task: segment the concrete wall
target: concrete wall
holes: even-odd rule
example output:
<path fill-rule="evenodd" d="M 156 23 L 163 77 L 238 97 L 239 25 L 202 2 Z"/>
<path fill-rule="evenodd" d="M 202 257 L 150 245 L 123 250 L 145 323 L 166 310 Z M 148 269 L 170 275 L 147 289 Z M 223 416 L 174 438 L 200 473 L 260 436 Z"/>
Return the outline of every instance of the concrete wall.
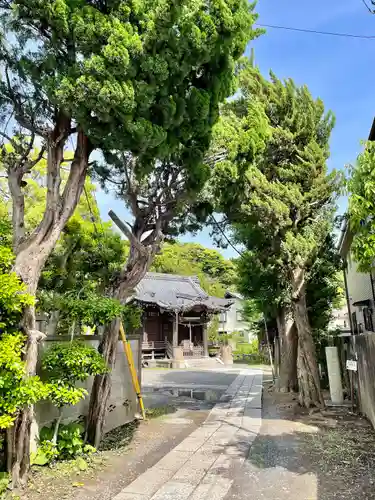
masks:
<path fill-rule="evenodd" d="M 114 428 L 134 420 L 135 415 L 138 411 L 137 398 L 134 392 L 128 365 L 124 352 L 123 346 L 121 340 L 118 343 L 116 365 L 112 373 L 112 389 L 109 404 L 109 410 L 107 414 L 104 431 L 106 432 Z M 93 377 L 83 385 L 88 390 L 89 395 L 77 405 L 65 407 L 63 413 L 64 421 L 71 421 L 87 415 Z M 57 417 L 57 410 L 51 403 L 41 403 L 36 406 L 36 418 L 39 428 L 50 425 Z M 141 381 L 140 346 L 140 335 L 129 335 L 134 360 L 140 383 Z M 55 342 L 69 342 L 71 338 L 63 336 L 55 336 L 53 337 L 47 337 L 41 346 L 42 351 L 46 349 Z M 81 336 L 80 338 L 97 349 L 100 341 L 100 337 L 96 335 L 94 336 Z"/>
<path fill-rule="evenodd" d="M 241 314 L 243 309 L 243 301 L 237 298 L 233 298 L 234 303 L 232 305 L 226 312 L 226 321 L 224 322 L 220 321 L 219 326 L 219 332 L 231 333 L 236 331 L 241 332 L 246 332 L 249 330 L 249 326 L 247 322 L 240 319 Z"/>
<path fill-rule="evenodd" d="M 349 253 L 347 260 L 347 266 L 346 275 L 350 307 L 350 314 L 356 312 L 357 321 L 360 333 L 365 331 L 363 312 L 363 307 L 353 306 L 354 303 L 359 301 L 366 300 L 370 300 L 370 307 L 372 310 L 372 317 L 374 327 L 375 325 L 375 308 L 370 273 L 362 273 L 358 271 L 357 265 Z"/>

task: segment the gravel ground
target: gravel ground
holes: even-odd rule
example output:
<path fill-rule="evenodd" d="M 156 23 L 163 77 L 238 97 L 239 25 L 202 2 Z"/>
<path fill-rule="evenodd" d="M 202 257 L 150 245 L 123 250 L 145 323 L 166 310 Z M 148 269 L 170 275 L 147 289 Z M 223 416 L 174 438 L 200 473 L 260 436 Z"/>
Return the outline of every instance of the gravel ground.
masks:
<path fill-rule="evenodd" d="M 310 414 L 301 410 L 293 396 L 270 392 L 267 383 L 263 393 L 263 419 L 260 433 L 253 445 L 244 466 L 238 472 L 234 483 L 225 500 L 243 500 L 251 498 L 253 500 L 370 500 L 375 499 L 375 432 L 367 421 L 354 415 L 344 409 L 331 409 L 324 412 Z"/>

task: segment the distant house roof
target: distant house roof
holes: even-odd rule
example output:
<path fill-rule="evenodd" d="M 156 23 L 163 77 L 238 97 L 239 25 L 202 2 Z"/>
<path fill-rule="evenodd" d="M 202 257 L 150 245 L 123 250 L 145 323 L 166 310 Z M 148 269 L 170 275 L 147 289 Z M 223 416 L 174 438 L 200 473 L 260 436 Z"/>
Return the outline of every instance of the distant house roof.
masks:
<path fill-rule="evenodd" d="M 228 290 L 225 293 L 225 298 L 236 298 L 242 300 L 244 300 L 244 297 L 240 294 L 239 293 Z"/>
<path fill-rule="evenodd" d="M 196 276 L 184 276 L 160 273 L 147 273 L 135 289 L 135 294 L 132 299 L 143 304 L 153 304 L 165 310 L 181 311 L 188 311 L 201 306 L 210 312 L 219 312 L 227 309 L 232 305 L 233 301 L 210 296 L 202 289 Z"/>

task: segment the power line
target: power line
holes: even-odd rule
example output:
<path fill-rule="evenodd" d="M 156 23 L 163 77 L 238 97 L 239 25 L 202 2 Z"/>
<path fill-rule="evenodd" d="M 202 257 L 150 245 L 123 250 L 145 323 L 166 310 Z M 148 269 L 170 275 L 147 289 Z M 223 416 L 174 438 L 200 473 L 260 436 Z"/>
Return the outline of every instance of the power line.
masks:
<path fill-rule="evenodd" d="M 91 203 L 90 203 L 86 188 L 85 184 L 83 187 L 87 203 L 91 217 L 91 221 L 94 227 L 95 233 L 98 234 L 98 233 L 95 221 L 96 221 L 96 217 L 94 216 L 93 211 L 91 207 Z"/>
<path fill-rule="evenodd" d="M 348 33 L 333 32 L 325 31 L 321 31 L 309 29 L 292 27 L 278 25 L 274 25 L 259 23 L 255 23 L 256 26 L 264 27 L 273 29 L 277 29 L 307 33 L 331 36 L 350 38 L 374 40 L 375 36 L 364 35 L 360 35 Z"/>
<path fill-rule="evenodd" d="M 231 247 L 238 255 L 243 256 L 243 252 L 242 252 L 236 248 L 225 233 L 225 232 L 221 227 L 219 223 L 218 223 L 213 215 L 211 215 L 211 218 L 216 226 L 219 230 L 227 242 Z"/>
<path fill-rule="evenodd" d="M 375 12 L 375 11 L 370 8 L 366 1 L 367 0 L 362 0 L 362 1 L 366 8 L 369 12 L 370 14 L 374 14 Z M 371 3 L 374 5 L 374 4 L 372 1 Z"/>

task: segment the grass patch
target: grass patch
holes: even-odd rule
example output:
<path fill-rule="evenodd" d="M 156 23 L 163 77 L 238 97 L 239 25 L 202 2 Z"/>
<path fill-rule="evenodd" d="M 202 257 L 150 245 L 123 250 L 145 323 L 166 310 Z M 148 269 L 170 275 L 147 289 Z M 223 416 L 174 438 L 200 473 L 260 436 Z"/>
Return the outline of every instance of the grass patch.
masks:
<path fill-rule="evenodd" d="M 167 406 L 162 406 L 153 408 L 149 408 L 145 411 L 147 420 L 148 419 L 153 419 L 158 418 L 162 416 L 176 412 L 176 408 L 170 405 L 165 405 Z"/>

